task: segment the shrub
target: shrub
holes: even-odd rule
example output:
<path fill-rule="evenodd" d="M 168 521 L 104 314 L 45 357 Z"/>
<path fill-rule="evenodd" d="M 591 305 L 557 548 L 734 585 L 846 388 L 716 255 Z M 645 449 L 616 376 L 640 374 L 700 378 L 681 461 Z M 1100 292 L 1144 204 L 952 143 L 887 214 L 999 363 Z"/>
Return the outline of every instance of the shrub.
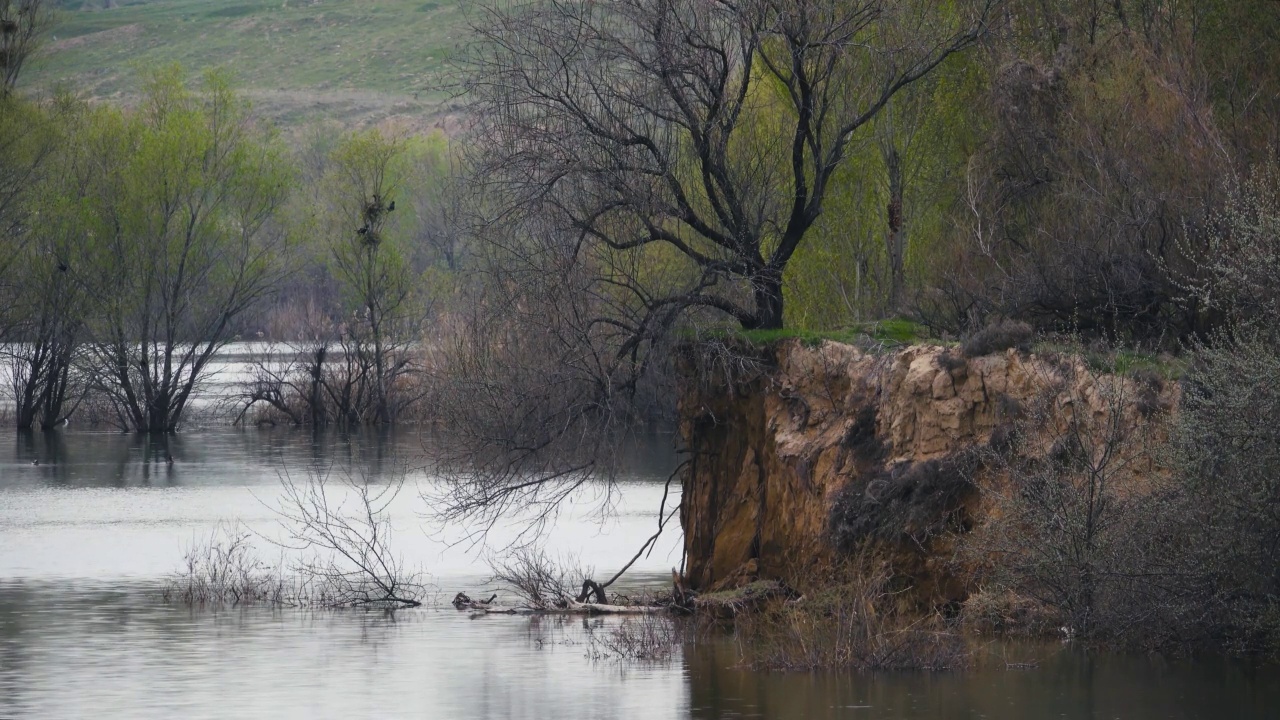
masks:
<path fill-rule="evenodd" d="M 735 622 L 735 638 L 746 663 L 757 669 L 788 669 L 844 668 L 859 670 L 935 670 L 963 668 L 972 660 L 969 648 L 940 614 L 923 615 L 902 603 L 892 578 L 883 570 L 869 572 L 859 571 L 844 573 L 852 579 L 796 601 L 777 603 L 760 612 L 739 616 Z M 881 563 L 863 562 L 859 568 L 884 567 Z"/>
<path fill-rule="evenodd" d="M 611 659 L 651 662 L 669 661 L 683 640 L 683 627 L 673 618 L 652 613 L 645 613 L 626 618 L 602 631 L 592 632 L 589 638 L 588 656 L 594 659 Z"/>
<path fill-rule="evenodd" d="M 996 353 L 1012 348 L 1024 353 L 1030 352 L 1033 335 L 1033 329 L 1029 324 L 1019 321 L 1003 319 L 994 322 L 965 338 L 962 343 L 961 348 L 965 357 L 970 358 L 979 357 Z"/>
<path fill-rule="evenodd" d="M 185 553 L 182 568 L 167 578 L 161 590 L 162 600 L 187 605 L 231 605 L 261 603 L 272 605 L 293 604 L 297 589 L 285 577 L 279 565 L 270 565 L 261 560 L 252 543 L 250 533 L 241 526 L 219 523 L 208 536 L 192 545 Z"/>
<path fill-rule="evenodd" d="M 870 475 L 870 480 L 856 478 L 836 493 L 829 518 L 829 530 L 836 547 L 847 551 L 870 539 L 890 542 L 909 539 L 922 543 L 947 529 L 965 524 L 963 509 L 965 501 L 974 491 L 968 477 L 978 458 L 973 452 L 960 452 L 945 458 L 914 463 L 903 463 Z"/>
<path fill-rule="evenodd" d="M 966 361 L 964 357 L 954 355 L 949 351 L 945 351 L 936 356 L 935 363 L 938 368 L 946 372 L 950 372 L 966 366 Z"/>

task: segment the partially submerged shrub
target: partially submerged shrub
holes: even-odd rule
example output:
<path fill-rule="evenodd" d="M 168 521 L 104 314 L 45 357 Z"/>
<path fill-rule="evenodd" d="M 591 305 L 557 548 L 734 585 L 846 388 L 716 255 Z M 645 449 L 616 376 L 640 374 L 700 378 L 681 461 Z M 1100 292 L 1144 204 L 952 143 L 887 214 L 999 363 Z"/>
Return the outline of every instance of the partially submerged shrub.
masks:
<path fill-rule="evenodd" d="M 539 547 L 520 547 L 506 557 L 490 560 L 491 582 L 501 583 L 517 595 L 526 607 L 539 610 L 564 609 L 574 602 L 577 595 L 576 586 L 590 574 L 578 568 L 574 559 L 559 560 L 550 556 Z"/>
<path fill-rule="evenodd" d="M 884 571 L 850 573 L 852 580 L 798 600 L 777 603 L 759 612 L 740 616 L 735 623 L 735 636 L 744 659 L 754 668 L 773 669 L 844 668 L 862 670 L 926 669 L 937 670 L 967 667 L 972 656 L 964 641 L 940 614 L 921 615 L 903 602 L 901 594 L 892 590 L 892 578 Z"/>
<path fill-rule="evenodd" d="M 589 655 L 594 659 L 611 659 L 650 662 L 668 661 L 683 640 L 682 625 L 671 616 L 652 613 L 624 617 L 619 623 L 591 633 Z"/>
<path fill-rule="evenodd" d="M 428 591 L 420 573 L 407 567 L 391 549 L 387 507 L 400 490 L 402 480 L 378 487 L 347 477 L 339 494 L 331 490 L 328 473 L 309 473 L 307 483 L 297 483 L 286 475 L 282 477 L 282 505 L 277 512 L 287 540 L 275 543 L 281 551 L 280 561 L 272 565 L 262 561 L 252 542 L 253 535 L 241 525 L 218 525 L 206 540 L 196 543 L 186 554 L 183 567 L 166 580 L 161 593 L 163 601 L 189 605 L 263 603 L 278 606 L 369 607 L 391 608 L 419 606 Z M 297 552 L 290 566 L 285 565 L 288 551 Z"/>
<path fill-rule="evenodd" d="M 964 357 L 974 358 L 1001 352 L 1012 348 L 1024 353 L 1030 352 L 1034 332 L 1032 327 L 1027 323 L 1020 321 L 1001 319 L 968 336 L 962 342 L 961 347 Z"/>
<path fill-rule="evenodd" d="M 252 543 L 252 535 L 242 525 L 219 523 L 207 537 L 194 543 L 185 553 L 182 568 L 165 579 L 161 592 L 163 601 L 189 605 L 231 605 L 261 603 L 274 605 L 295 604 L 297 592 L 295 584 L 287 580 L 279 564 L 268 564 L 261 559 Z"/>
<path fill-rule="evenodd" d="M 1062 625 L 1061 618 L 1042 603 L 1034 599 L 1017 593 L 1006 587 L 980 587 L 965 600 L 958 618 L 960 626 L 969 631 L 981 633 L 1035 637 L 1058 633 Z"/>
<path fill-rule="evenodd" d="M 1129 579 L 1149 570 L 1134 565 L 1144 556 L 1139 528 L 1141 519 L 1158 507 L 1158 476 L 1152 477 L 1153 426 L 1133 409 L 1133 383 L 1115 376 L 1092 375 L 1081 382 L 1064 382 L 1061 377 L 1043 376 L 1043 390 L 986 453 L 984 461 L 990 471 L 974 477 L 987 507 L 983 523 L 963 539 L 962 556 L 979 568 L 980 579 L 1007 590 L 1020 600 L 1033 600 L 1061 617 L 1063 623 L 1082 638 L 1109 635 L 1132 621 L 1137 599 L 1129 595 Z M 981 600 L 965 611 L 973 616 L 983 606 Z"/>

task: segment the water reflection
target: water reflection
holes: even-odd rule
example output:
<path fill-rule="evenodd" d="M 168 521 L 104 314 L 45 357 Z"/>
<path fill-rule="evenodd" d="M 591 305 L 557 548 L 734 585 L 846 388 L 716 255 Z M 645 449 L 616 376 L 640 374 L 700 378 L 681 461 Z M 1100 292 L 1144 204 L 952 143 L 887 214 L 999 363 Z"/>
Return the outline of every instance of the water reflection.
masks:
<path fill-rule="evenodd" d="M 397 613 L 271 611 L 254 608 L 196 612 L 148 604 L 141 590 L 124 595 L 57 585 L 0 583 L 0 717 L 261 718 L 360 718 L 371 717 L 542 718 L 566 714 L 614 718 L 671 718 L 684 716 L 687 689 L 677 666 L 620 675 L 614 666 L 597 667 L 586 655 L 587 631 L 581 621 L 552 622 L 508 617 L 470 618 L 454 611 L 404 611 Z"/>
<path fill-rule="evenodd" d="M 219 520 L 240 519 L 265 532 L 276 519 L 270 508 L 279 469 L 349 464 L 376 477 L 397 470 L 408 458 L 413 484 L 437 482 L 419 459 L 429 439 L 411 431 L 313 435 L 282 429 L 204 431 L 160 439 L 128 434 L 72 431 L 17 436 L 0 460 L 0 718 L 362 718 L 366 717 L 537 718 L 566 715 L 607 718 L 1027 718 L 1272 718 L 1280 704 L 1280 679 L 1275 669 L 1205 659 L 1192 664 L 1113 656 L 1090 656 L 1056 645 L 1021 651 L 1041 662 L 1035 670 L 1007 670 L 997 661 L 967 673 L 862 675 L 843 673 L 758 674 L 743 667 L 734 643 L 720 638 L 687 646 L 669 663 L 641 666 L 592 661 L 588 656 L 590 633 L 609 631 L 616 619 L 473 617 L 449 609 L 383 613 L 274 610 L 265 608 L 189 609 L 157 603 L 158 582 L 179 563 L 184 547 Z M 579 553 L 584 564 L 606 571 L 626 561 L 652 530 L 659 497 L 674 461 L 665 438 L 635 448 L 612 519 L 600 525 L 590 487 L 558 516 L 547 540 L 551 553 Z M 448 530 L 427 531 L 420 498 L 410 491 L 390 509 L 398 547 L 406 558 L 426 568 L 442 593 L 483 590 L 488 572 L 482 551 L 455 543 Z M 679 559 L 680 537 L 673 534 L 627 576 L 635 586 L 664 582 Z M 499 526 L 497 544 L 517 531 Z"/>
<path fill-rule="evenodd" d="M 753 717 L 787 720 L 859 717 L 908 720 L 954 720 L 973 718 L 1020 720 L 1027 718 L 1105 718 L 1189 720 L 1196 718 L 1275 718 L 1280 707 L 1280 673 L 1275 668 L 1211 658 L 1169 663 L 1158 658 L 1088 653 L 1073 645 L 1046 644 L 1031 651 L 1040 663 L 1032 669 L 1010 669 L 997 658 L 985 655 L 974 670 L 954 673 L 755 673 L 738 666 L 736 650 L 726 642 L 704 644 L 685 655 L 690 689 L 690 716 L 696 718 Z"/>
<path fill-rule="evenodd" d="M 249 429 L 220 428 L 170 435 L 65 430 L 15 433 L 11 453 L 0 456 L 0 486 L 111 487 L 242 484 L 263 479 L 274 481 L 279 472 L 333 467 L 355 469 L 376 479 L 406 469 L 429 470 L 430 447 L 442 439 L 418 428 L 362 428 L 351 431 L 326 430 L 317 434 L 293 427 Z M 671 436 L 654 435 L 638 438 L 625 449 L 628 478 L 665 479 L 676 463 Z"/>

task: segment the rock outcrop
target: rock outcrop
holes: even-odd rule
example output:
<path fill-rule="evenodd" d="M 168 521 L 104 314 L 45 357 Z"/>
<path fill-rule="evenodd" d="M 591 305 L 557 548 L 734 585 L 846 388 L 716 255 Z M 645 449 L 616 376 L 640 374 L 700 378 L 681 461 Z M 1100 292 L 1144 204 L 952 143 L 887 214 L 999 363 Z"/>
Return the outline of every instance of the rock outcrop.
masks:
<path fill-rule="evenodd" d="M 1098 415 L 1109 411 L 1096 389 L 1099 375 L 1084 371 L 1080 359 L 1006 352 L 967 360 L 954 349 L 917 344 L 891 353 L 871 353 L 850 345 L 828 342 L 813 346 L 793 339 L 748 351 L 752 356 L 728 372 L 723 364 L 692 356 L 684 364 L 680 411 L 682 440 L 691 454 L 683 479 L 682 519 L 686 546 L 685 580 L 696 588 L 709 588 L 749 566 L 759 578 L 778 579 L 802 591 L 817 584 L 848 556 L 834 519 L 842 497 L 854 497 L 860 514 L 871 506 L 881 517 L 852 519 L 857 531 L 887 549 L 876 561 L 894 563 L 894 572 L 907 577 L 920 599 L 934 604 L 962 600 L 969 587 L 950 561 L 952 541 L 984 511 L 966 475 L 965 458 L 999 438 L 1019 408 L 1038 401 L 1060 411 L 1075 403 L 1085 403 L 1084 412 Z M 1133 386 L 1132 397 L 1168 407 L 1175 387 L 1144 387 L 1138 380 L 1118 379 Z M 1129 414 L 1142 411 L 1136 401 Z"/>

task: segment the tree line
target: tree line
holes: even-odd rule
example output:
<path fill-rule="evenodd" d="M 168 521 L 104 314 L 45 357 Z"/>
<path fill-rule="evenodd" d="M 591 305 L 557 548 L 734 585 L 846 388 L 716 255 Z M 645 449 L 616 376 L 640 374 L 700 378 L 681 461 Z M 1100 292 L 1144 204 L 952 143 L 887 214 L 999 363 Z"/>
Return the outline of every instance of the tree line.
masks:
<path fill-rule="evenodd" d="M 432 298 L 429 277 L 459 260 L 437 211 L 449 164 L 447 143 L 440 137 L 403 138 L 373 130 L 354 132 L 315 127 L 298 149 L 284 144 L 276 130 L 258 121 L 224 75 L 212 72 L 193 82 L 176 66 L 149 72 L 136 105 L 127 109 L 88 103 L 64 93 L 41 97 L 12 92 L 22 63 L 51 17 L 41 2 L 0 4 L 7 76 L 0 104 L 0 224 L 4 248 L 0 286 L 0 339 L 16 427 L 53 429 L 76 415 L 131 430 L 173 433 L 189 415 L 217 354 L 234 341 L 267 337 L 290 341 L 288 348 L 258 360 L 235 400 L 246 408 L 261 403 L 299 424 L 390 422 L 413 397 L 402 379 L 420 369 L 410 357 Z M 311 378 L 307 393 L 286 398 L 296 370 Z"/>

